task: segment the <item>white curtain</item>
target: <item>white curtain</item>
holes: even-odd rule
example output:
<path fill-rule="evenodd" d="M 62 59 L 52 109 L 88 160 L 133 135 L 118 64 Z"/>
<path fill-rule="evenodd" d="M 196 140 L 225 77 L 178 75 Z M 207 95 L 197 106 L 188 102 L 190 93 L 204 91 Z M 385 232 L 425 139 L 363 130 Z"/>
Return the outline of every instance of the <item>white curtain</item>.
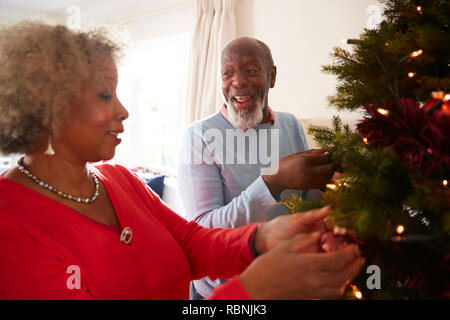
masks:
<path fill-rule="evenodd" d="M 193 36 L 188 70 L 187 89 L 186 95 L 187 97 L 185 119 L 186 125 L 213 114 L 217 110 L 222 103 L 221 86 L 221 80 L 219 70 L 220 56 L 220 52 L 225 44 L 236 37 L 235 4 L 236 0 L 196 0 L 197 12 L 197 20 L 195 30 Z"/>

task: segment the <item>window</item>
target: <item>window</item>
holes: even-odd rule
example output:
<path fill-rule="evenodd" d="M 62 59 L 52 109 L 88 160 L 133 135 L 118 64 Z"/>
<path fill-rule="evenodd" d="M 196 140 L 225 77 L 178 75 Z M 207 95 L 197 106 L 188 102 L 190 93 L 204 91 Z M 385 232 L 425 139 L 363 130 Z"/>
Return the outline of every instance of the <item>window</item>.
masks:
<path fill-rule="evenodd" d="M 10 167 L 11 169 L 13 159 L 12 158 L 11 156 L 6 156 L 1 153 L 0 154 L 0 173 L 9 169 Z"/>
<path fill-rule="evenodd" d="M 125 132 L 122 136 L 122 143 L 117 147 L 115 161 L 130 167 L 145 166 L 174 168 L 178 151 L 180 137 L 184 119 L 185 92 L 191 33 L 183 33 L 137 42 L 132 52 L 125 57 L 123 65 L 119 65 L 119 73 L 118 96 L 122 103 L 129 112 L 129 118 L 124 122 Z"/>

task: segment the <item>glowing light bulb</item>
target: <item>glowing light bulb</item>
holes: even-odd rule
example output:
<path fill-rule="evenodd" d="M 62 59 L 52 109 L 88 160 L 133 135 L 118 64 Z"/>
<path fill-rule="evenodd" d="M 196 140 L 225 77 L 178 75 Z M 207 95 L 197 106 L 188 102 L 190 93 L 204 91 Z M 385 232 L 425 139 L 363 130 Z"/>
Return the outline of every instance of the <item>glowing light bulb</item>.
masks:
<path fill-rule="evenodd" d="M 353 295 L 358 299 L 362 299 L 363 296 L 361 292 L 357 287 L 358 286 L 352 285 L 351 286 Z"/>
<path fill-rule="evenodd" d="M 332 190 L 338 189 L 336 188 L 338 187 L 334 184 L 326 184 L 326 187 Z"/>
<path fill-rule="evenodd" d="M 443 186 L 446 187 L 448 186 L 448 181 L 447 180 L 443 180 L 442 183 Z"/>
<path fill-rule="evenodd" d="M 422 7 L 421 6 L 417 6 L 416 8 L 418 12 L 421 12 L 422 11 Z"/>
<path fill-rule="evenodd" d="M 422 48 L 421 50 L 420 48 L 419 50 L 415 51 L 410 54 L 410 57 L 416 57 L 422 54 L 423 52 Z"/>
<path fill-rule="evenodd" d="M 334 226 L 333 230 L 333 234 L 336 235 L 346 235 L 348 231 L 347 228 L 344 227 Z"/>
<path fill-rule="evenodd" d="M 431 95 L 433 99 L 444 99 L 444 92 L 442 91 L 433 91 Z"/>
<path fill-rule="evenodd" d="M 381 114 L 382 115 L 386 116 L 389 115 L 389 111 L 385 109 L 381 108 L 377 108 L 377 112 Z"/>
<path fill-rule="evenodd" d="M 396 229 L 397 234 L 399 234 L 399 235 L 403 233 L 405 229 L 404 228 L 402 225 L 398 225 Z"/>
<path fill-rule="evenodd" d="M 449 101 L 450 99 L 450 94 L 446 94 L 443 99 L 445 102 Z"/>
<path fill-rule="evenodd" d="M 368 142 L 368 139 L 364 137 L 363 140 L 363 141 L 367 146 Z"/>
<path fill-rule="evenodd" d="M 409 78 L 413 78 L 415 75 L 415 73 L 413 72 L 409 72 L 408 75 Z"/>

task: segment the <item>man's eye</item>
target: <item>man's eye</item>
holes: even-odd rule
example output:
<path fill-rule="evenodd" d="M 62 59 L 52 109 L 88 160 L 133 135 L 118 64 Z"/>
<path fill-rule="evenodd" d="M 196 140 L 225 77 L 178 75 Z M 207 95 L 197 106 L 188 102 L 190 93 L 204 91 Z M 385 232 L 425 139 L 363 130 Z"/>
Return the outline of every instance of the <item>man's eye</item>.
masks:
<path fill-rule="evenodd" d="M 255 69 L 250 69 L 246 71 L 249 72 L 247 73 L 253 74 L 257 73 L 257 70 Z"/>
<path fill-rule="evenodd" d="M 229 71 L 225 71 L 221 74 L 224 76 L 230 76 L 231 74 L 231 72 Z"/>

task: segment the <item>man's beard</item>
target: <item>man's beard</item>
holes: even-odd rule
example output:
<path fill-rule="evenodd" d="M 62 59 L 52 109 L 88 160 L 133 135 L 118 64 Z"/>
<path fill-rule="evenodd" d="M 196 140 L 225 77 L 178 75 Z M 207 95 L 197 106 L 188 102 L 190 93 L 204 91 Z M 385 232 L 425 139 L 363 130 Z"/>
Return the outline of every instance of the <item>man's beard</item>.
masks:
<path fill-rule="evenodd" d="M 237 110 L 233 107 L 233 103 L 230 98 L 227 104 L 228 114 L 230 123 L 232 124 L 234 128 L 243 129 L 253 128 L 254 127 L 261 123 L 264 117 L 263 110 L 264 106 L 261 100 L 259 99 L 256 100 L 256 108 L 250 109 L 245 109 Z"/>

